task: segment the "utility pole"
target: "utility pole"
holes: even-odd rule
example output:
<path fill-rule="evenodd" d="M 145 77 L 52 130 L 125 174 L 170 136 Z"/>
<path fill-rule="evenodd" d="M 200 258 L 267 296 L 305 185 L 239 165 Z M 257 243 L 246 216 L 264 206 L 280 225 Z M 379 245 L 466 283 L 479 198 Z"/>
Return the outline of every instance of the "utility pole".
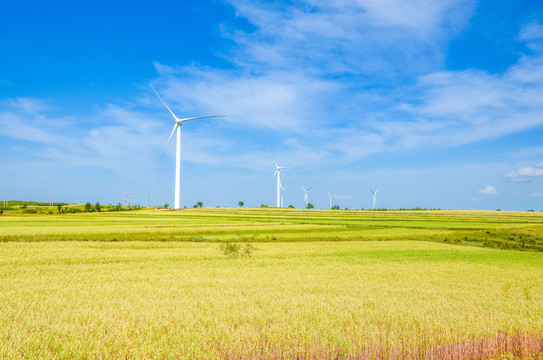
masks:
<path fill-rule="evenodd" d="M 126 207 L 126 191 L 123 191 L 123 208 Z"/>

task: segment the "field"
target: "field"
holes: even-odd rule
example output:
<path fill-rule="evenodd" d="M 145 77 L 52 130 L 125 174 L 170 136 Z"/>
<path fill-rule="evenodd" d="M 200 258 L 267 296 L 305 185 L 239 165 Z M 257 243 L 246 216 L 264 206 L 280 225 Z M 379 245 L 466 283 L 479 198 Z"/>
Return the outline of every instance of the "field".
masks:
<path fill-rule="evenodd" d="M 384 212 L 362 211 L 314 211 L 263 209 L 194 209 L 175 211 L 151 211 L 41 215 L 6 214 L 0 218 L 0 358 L 376 358 L 390 359 L 451 358 L 482 359 L 543 358 L 543 213 L 427 211 Z M 221 251 L 221 242 L 251 243 L 255 248 L 251 257 L 226 257 Z"/>

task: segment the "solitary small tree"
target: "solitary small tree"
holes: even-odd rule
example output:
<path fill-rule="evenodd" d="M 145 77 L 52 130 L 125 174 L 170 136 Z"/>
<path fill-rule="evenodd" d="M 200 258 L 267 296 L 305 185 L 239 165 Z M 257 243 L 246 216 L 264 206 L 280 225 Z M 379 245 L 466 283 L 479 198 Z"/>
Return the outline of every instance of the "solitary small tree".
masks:
<path fill-rule="evenodd" d="M 200 201 L 199 200 L 196 204 L 198 208 L 202 208 L 203 207 L 203 203 Z"/>
<path fill-rule="evenodd" d="M 95 209 L 97 212 L 101 212 L 101 208 L 102 209 L 100 204 L 99 203 L 98 201 L 95 205 Z"/>
<path fill-rule="evenodd" d="M 57 204 L 57 208 L 59 213 L 63 212 L 62 211 L 62 204 Z"/>
<path fill-rule="evenodd" d="M 92 206 L 90 202 L 87 202 L 85 205 L 85 212 L 91 212 L 92 210 Z"/>
<path fill-rule="evenodd" d="M 244 206 L 244 202 L 243 201 L 239 201 L 238 204 L 239 207 L 243 207 Z"/>
<path fill-rule="evenodd" d="M 340 209 L 339 205 L 335 205 L 330 208 L 333 210 L 339 210 Z"/>
<path fill-rule="evenodd" d="M 307 209 L 313 209 L 314 207 L 315 206 L 311 203 L 307 203 L 306 208 Z"/>

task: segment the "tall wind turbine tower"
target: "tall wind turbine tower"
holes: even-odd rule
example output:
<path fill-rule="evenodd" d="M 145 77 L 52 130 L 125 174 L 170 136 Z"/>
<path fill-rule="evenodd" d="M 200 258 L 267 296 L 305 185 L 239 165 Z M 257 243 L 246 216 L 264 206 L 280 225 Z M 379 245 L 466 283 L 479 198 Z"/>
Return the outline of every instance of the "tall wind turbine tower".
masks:
<path fill-rule="evenodd" d="M 373 191 L 370 187 L 370 190 L 372 194 L 372 200 L 373 210 L 375 210 L 376 204 L 376 196 L 379 190 Z"/>
<path fill-rule="evenodd" d="M 337 195 L 331 195 L 328 189 L 327 190 L 329 198 L 329 208 L 332 209 L 332 199 L 337 197 L 335 196 Z"/>
<path fill-rule="evenodd" d="M 306 189 L 302 186 L 301 188 L 303 189 L 304 193 L 304 201 L 306 209 L 307 207 L 308 202 L 309 204 L 308 197 L 308 193 L 311 188 L 311 186 Z"/>
<path fill-rule="evenodd" d="M 280 207 L 284 207 L 284 201 L 283 192 L 285 189 L 282 185 L 281 183 L 280 185 Z"/>
<path fill-rule="evenodd" d="M 283 196 L 282 193 L 284 188 L 282 187 L 280 179 L 280 170 L 283 169 L 290 169 L 293 167 L 284 167 L 278 166 L 277 162 L 273 159 L 272 155 L 268 151 L 268 153 L 270 157 L 274 163 L 276 169 L 272 178 L 277 175 L 277 191 L 276 206 L 278 207 L 282 207 L 283 205 L 283 199 L 282 201 Z"/>
<path fill-rule="evenodd" d="M 180 170 L 181 154 L 180 139 L 181 141 L 180 133 L 180 129 L 183 122 L 193 120 L 206 118 L 219 117 L 224 117 L 224 115 L 217 115 L 197 117 L 179 119 L 170 109 L 162 99 L 150 83 L 150 86 L 174 119 L 175 123 L 168 141 L 160 159 L 159 164 L 162 159 L 176 130 L 177 130 L 176 137 L 176 160 L 175 183 L 175 190 L 174 209 L 180 209 Z"/>

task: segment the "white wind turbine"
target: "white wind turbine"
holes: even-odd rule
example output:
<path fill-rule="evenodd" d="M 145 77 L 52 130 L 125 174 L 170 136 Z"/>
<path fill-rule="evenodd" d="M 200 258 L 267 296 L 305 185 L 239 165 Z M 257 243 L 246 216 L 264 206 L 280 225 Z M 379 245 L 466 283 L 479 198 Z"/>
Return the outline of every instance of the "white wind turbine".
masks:
<path fill-rule="evenodd" d="M 337 195 L 331 195 L 328 189 L 327 190 L 329 198 L 329 208 L 332 209 L 332 199 L 337 197 L 335 196 Z"/>
<path fill-rule="evenodd" d="M 370 190 L 372 194 L 372 200 L 373 210 L 375 210 L 376 202 L 376 196 L 379 190 L 373 191 L 370 187 Z"/>
<path fill-rule="evenodd" d="M 283 199 L 282 190 L 284 189 L 281 184 L 280 177 L 280 170 L 283 169 L 290 169 L 293 167 L 282 167 L 278 166 L 277 162 L 273 159 L 272 155 L 271 155 L 268 150 L 268 153 L 270 157 L 274 163 L 276 169 L 272 178 L 276 175 L 277 175 L 277 193 L 276 206 L 278 207 L 282 207 L 283 205 Z"/>
<path fill-rule="evenodd" d="M 302 186 L 301 188 L 303 189 L 304 193 L 304 201 L 306 209 L 307 207 L 308 202 L 309 204 L 308 197 L 308 193 L 311 188 L 311 186 L 306 189 Z"/>
<path fill-rule="evenodd" d="M 175 183 L 175 191 L 174 208 L 179 210 L 180 206 L 180 159 L 181 155 L 180 138 L 180 129 L 183 122 L 193 120 L 206 118 L 219 117 L 224 117 L 224 115 L 217 115 L 186 118 L 181 119 L 176 116 L 170 109 L 162 99 L 150 83 L 150 86 L 174 119 L 175 123 L 168 141 L 160 159 L 159 162 L 161 161 L 170 143 L 175 131 L 177 130 L 176 139 L 177 137 L 176 150 L 176 160 Z"/>

